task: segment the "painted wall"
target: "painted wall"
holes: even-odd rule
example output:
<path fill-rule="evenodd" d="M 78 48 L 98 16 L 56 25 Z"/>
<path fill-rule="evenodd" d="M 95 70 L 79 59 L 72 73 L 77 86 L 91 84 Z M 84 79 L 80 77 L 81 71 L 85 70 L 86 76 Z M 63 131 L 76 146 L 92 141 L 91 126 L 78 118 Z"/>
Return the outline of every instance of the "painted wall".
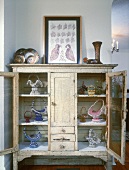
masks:
<path fill-rule="evenodd" d="M 4 0 L 4 12 L 5 10 L 4 15 L 4 70 L 7 71 L 9 70 L 9 67 L 7 67 L 7 64 L 12 63 L 13 59 L 13 55 L 16 50 L 16 0 Z"/>
<path fill-rule="evenodd" d="M 28 48 L 30 47 L 36 49 L 41 57 L 45 54 L 44 53 L 43 46 L 44 46 L 43 39 L 44 38 L 43 33 L 43 16 L 50 15 L 60 16 L 63 15 L 70 15 L 74 16 L 77 15 L 82 16 L 82 55 L 83 57 L 94 58 L 95 56 L 93 47 L 92 42 L 95 41 L 102 41 L 103 43 L 101 47 L 101 61 L 104 63 L 110 63 L 111 61 L 111 12 L 112 0 L 96 0 L 98 1 L 90 0 L 64 0 L 66 1 L 60 0 L 53 0 L 55 1 L 49 0 L 37 0 L 39 1 L 31 0 L 17 0 L 16 5 L 16 49 L 23 48 Z"/>
<path fill-rule="evenodd" d="M 0 63 L 0 71 L 9 71 L 8 67 L 5 65 L 9 64 L 12 58 L 12 56 L 15 50 L 16 44 L 16 37 L 15 39 L 16 31 L 16 21 L 15 14 L 16 9 L 15 4 L 16 4 L 16 0 L 0 0 L 0 35 L 1 39 L 0 46 L 0 54 L 1 58 Z M 8 84 L 1 78 L 0 79 L 0 92 L 1 96 L 0 101 L 0 139 L 0 150 L 6 149 L 12 147 L 10 139 L 12 135 L 12 123 L 10 115 L 10 109 L 6 106 L 10 106 L 10 100 L 7 91 L 4 94 L 4 89 L 8 90 L 6 89 L 9 89 L 4 87 Z M 0 157 L 0 169 L 3 170 L 11 170 L 12 168 L 12 154 L 8 154 L 8 155 Z"/>
<path fill-rule="evenodd" d="M 112 58 L 112 63 L 116 63 L 118 64 L 118 68 L 117 66 L 114 71 L 128 70 L 127 71 L 127 87 L 129 90 L 129 16 L 129 0 L 118 0 L 120 1 L 114 0 L 113 4 L 112 5 L 112 18 L 111 22 L 112 30 L 112 36 L 115 40 L 119 41 L 119 52 L 114 52 L 112 55 L 111 60 Z"/>

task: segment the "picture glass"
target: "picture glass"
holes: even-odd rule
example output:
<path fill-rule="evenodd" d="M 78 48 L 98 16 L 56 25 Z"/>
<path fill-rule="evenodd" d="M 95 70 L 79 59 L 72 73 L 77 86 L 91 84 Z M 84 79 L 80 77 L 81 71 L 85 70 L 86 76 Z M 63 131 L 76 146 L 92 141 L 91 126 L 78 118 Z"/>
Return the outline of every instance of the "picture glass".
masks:
<path fill-rule="evenodd" d="M 79 63 L 80 59 L 80 17 L 78 18 L 73 18 L 61 17 L 53 18 L 55 17 L 49 18 L 48 16 L 45 21 L 45 35 L 46 33 L 45 42 L 45 49 L 46 63 L 67 63 L 74 64 Z"/>

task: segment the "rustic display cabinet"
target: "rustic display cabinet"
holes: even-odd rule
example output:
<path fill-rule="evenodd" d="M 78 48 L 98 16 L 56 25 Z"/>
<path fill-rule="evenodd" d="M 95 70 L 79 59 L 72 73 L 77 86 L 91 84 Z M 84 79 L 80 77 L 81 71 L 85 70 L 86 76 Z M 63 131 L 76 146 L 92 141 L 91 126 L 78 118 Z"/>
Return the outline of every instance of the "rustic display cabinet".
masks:
<path fill-rule="evenodd" d="M 63 157 L 61 164 L 72 164 L 72 160 L 74 160 L 74 164 L 78 165 L 85 164 L 98 164 L 97 160 L 101 161 L 107 170 L 112 170 L 112 156 L 117 159 L 123 164 L 125 160 L 125 139 L 126 99 L 126 71 L 120 72 L 112 72 L 112 69 L 118 65 L 112 64 L 88 64 L 84 65 L 78 64 L 57 64 L 12 64 L 10 65 L 14 72 L 4 73 L 0 73 L 0 75 L 4 79 L 12 79 L 12 92 L 13 101 L 12 99 L 13 133 L 13 147 L 0 152 L 3 154 L 13 153 L 13 169 L 18 170 L 18 163 L 32 157 L 42 157 L 42 164 L 57 164 L 56 160 L 60 161 Z M 37 86 L 33 84 L 37 82 Z M 93 107 L 95 103 L 96 108 Z M 93 106 L 92 110 L 89 109 Z M 51 160 L 50 162 L 46 159 Z"/>

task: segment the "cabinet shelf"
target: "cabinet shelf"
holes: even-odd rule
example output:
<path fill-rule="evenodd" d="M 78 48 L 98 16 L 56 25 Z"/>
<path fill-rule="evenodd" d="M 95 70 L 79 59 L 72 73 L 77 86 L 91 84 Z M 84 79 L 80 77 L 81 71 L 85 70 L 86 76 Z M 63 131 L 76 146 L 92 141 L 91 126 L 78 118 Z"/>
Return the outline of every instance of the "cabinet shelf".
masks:
<path fill-rule="evenodd" d="M 19 97 L 49 97 L 49 94 L 44 94 L 36 95 L 24 94 L 20 94 Z"/>
<path fill-rule="evenodd" d="M 80 120 L 78 120 L 78 126 L 106 126 L 106 121 L 102 119 L 100 122 L 93 122 L 92 120 L 88 120 L 85 122 L 80 122 Z"/>
<path fill-rule="evenodd" d="M 90 98 L 97 97 L 99 98 L 100 97 L 106 97 L 106 94 L 98 95 L 96 95 L 90 96 L 86 94 L 82 95 L 78 94 L 77 97 L 83 97 L 81 98 L 86 97 Z"/>
<path fill-rule="evenodd" d="M 106 147 L 106 143 L 104 142 L 99 143 L 101 144 L 96 145 L 96 147 L 95 148 L 89 147 L 89 143 L 87 142 L 78 142 L 78 147 L 79 151 L 90 151 L 90 152 L 94 151 L 92 152 L 97 151 L 106 151 L 107 150 Z"/>
<path fill-rule="evenodd" d="M 30 148 L 29 146 L 30 142 L 22 142 L 24 143 L 20 143 L 19 146 L 20 151 L 29 151 L 27 150 L 38 151 L 38 150 L 41 151 L 41 150 L 44 151 L 48 151 L 48 142 L 37 142 L 39 146 L 36 148 Z"/>
<path fill-rule="evenodd" d="M 96 148 L 89 147 L 89 146 L 88 142 L 78 142 L 78 150 L 81 151 L 89 151 L 87 152 L 91 151 L 90 152 L 94 151 L 93 152 L 97 151 L 101 152 L 99 151 L 107 151 L 106 147 L 106 143 L 104 142 L 102 142 L 95 147 Z M 38 145 L 40 145 L 36 148 L 30 148 L 29 146 L 30 142 L 22 142 L 24 143 L 20 143 L 19 147 L 20 151 L 42 151 L 40 150 L 44 151 L 48 151 L 48 142 L 38 142 Z"/>
<path fill-rule="evenodd" d="M 37 122 L 39 121 L 30 120 L 30 122 L 28 123 L 24 122 L 26 121 L 22 119 L 19 121 L 19 125 L 29 126 L 32 125 L 38 125 L 36 126 L 41 125 L 48 125 L 48 121 L 47 120 L 45 121 L 41 121 Z"/>

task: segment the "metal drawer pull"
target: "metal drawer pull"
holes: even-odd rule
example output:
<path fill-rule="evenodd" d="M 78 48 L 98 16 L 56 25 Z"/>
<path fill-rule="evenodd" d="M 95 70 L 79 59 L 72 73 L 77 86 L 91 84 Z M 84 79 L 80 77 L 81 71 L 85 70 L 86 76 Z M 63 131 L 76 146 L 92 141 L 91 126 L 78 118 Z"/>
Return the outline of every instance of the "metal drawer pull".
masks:
<path fill-rule="evenodd" d="M 63 130 L 61 131 L 65 133 L 67 131 L 65 129 L 61 129 Z"/>
<path fill-rule="evenodd" d="M 64 149 L 66 147 L 64 145 L 60 145 L 60 149 Z"/>
<path fill-rule="evenodd" d="M 63 140 L 68 141 L 70 141 L 70 139 L 63 138 Z"/>
<path fill-rule="evenodd" d="M 64 141 L 69 141 L 71 139 L 67 139 L 63 137 L 63 138 L 58 139 L 54 139 L 52 140 L 57 140 L 61 141 L 66 140 Z"/>

